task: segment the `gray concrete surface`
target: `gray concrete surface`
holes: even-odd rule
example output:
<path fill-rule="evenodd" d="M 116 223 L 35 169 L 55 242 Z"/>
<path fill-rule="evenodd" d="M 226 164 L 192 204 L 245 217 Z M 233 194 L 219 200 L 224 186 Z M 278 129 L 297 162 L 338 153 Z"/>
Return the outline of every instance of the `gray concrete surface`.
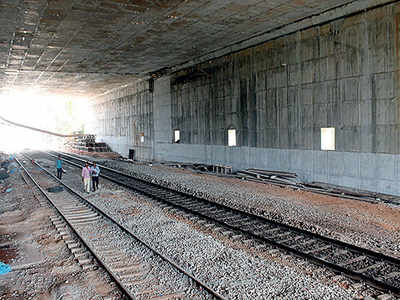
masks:
<path fill-rule="evenodd" d="M 189 66 L 287 34 L 389 2 L 394 0 L 314 0 L 310 1 L 288 0 L 263 1 L 259 0 L 226 0 L 222 1 L 190 0 L 149 1 L 107 0 L 97 1 L 65 0 L 50 1 L 42 0 L 2 0 L 0 4 L 0 92 L 24 90 L 32 87 L 39 88 L 43 92 L 82 97 L 90 97 L 97 96 L 131 82 L 137 78 L 142 78 L 150 73 L 162 74 L 183 66 Z"/>
<path fill-rule="evenodd" d="M 172 127 L 181 130 L 181 143 L 190 144 L 227 145 L 227 128 L 236 128 L 239 146 L 286 149 L 321 150 L 321 127 L 336 127 L 336 150 L 342 152 L 364 152 L 396 154 L 400 153 L 398 131 L 400 123 L 400 110 L 398 69 L 399 65 L 399 33 L 397 29 L 397 5 L 371 11 L 346 19 L 319 26 L 234 54 L 176 73 L 172 78 L 171 86 L 172 96 Z"/>
<path fill-rule="evenodd" d="M 119 89 L 112 92 L 104 96 L 92 100 L 92 105 L 95 115 L 94 124 L 90 124 L 90 128 L 96 133 L 97 137 L 96 142 L 106 142 L 113 151 L 117 152 L 126 157 L 129 157 L 129 149 L 134 150 L 135 154 L 135 159 L 145 160 L 149 160 L 153 159 L 153 143 L 154 139 L 153 112 L 153 94 L 149 89 L 149 85 L 148 81 L 142 81 Z"/>
<path fill-rule="evenodd" d="M 252 167 L 297 172 L 304 181 L 321 181 L 334 184 L 399 195 L 400 191 L 397 184 L 399 179 L 398 155 L 400 151 L 399 130 L 400 120 L 399 79 L 398 74 L 400 59 L 400 38 L 398 30 L 400 5 L 389 5 L 292 34 L 237 53 L 232 54 L 177 72 L 173 75 L 156 80 L 154 93 L 144 92 L 151 111 L 140 105 L 137 113 L 124 121 L 130 124 L 142 120 L 147 121 L 148 144 L 144 145 L 126 139 L 116 132 L 111 134 L 118 122 L 113 120 L 125 115 L 118 112 L 122 104 L 113 105 L 122 101 L 120 93 L 130 94 L 128 104 L 135 106 L 141 103 L 141 93 L 124 88 L 95 101 L 104 101 L 104 110 L 113 116 L 98 120 L 100 129 L 98 136 L 124 155 L 130 146 L 136 147 L 139 159 L 150 159 L 232 165 L 235 169 Z M 336 151 L 321 151 L 321 130 L 325 127 L 334 127 L 336 131 Z M 231 128 L 237 129 L 237 147 L 227 147 L 227 130 Z M 180 144 L 173 144 L 173 129 L 180 129 L 181 139 Z M 146 151 L 140 146 L 147 146 Z"/>

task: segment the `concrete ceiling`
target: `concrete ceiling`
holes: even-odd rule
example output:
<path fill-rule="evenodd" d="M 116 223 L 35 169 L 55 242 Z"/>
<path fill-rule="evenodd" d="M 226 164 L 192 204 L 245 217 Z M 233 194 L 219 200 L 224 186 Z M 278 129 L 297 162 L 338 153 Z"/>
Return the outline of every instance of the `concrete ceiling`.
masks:
<path fill-rule="evenodd" d="M 271 38 L 362 10 L 372 6 L 390 2 L 385 0 L 242 0 L 67 0 L 0 0 L 0 93 L 12 90 L 37 88 L 46 92 L 86 97 L 93 97 L 162 69 L 171 70 L 256 44 Z"/>

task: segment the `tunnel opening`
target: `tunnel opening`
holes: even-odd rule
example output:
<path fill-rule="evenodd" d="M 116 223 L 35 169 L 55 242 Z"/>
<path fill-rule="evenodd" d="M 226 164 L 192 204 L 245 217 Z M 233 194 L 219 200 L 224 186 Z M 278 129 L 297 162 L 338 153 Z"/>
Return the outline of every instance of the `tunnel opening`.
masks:
<path fill-rule="evenodd" d="M 25 91 L 23 92 L 15 92 L 0 95 L 2 103 L 0 126 L 0 150 L 6 152 L 18 152 L 24 149 L 52 149 L 63 150 L 67 137 L 74 136 L 85 133 L 93 116 L 86 100 L 57 95 L 43 94 L 37 92 Z"/>

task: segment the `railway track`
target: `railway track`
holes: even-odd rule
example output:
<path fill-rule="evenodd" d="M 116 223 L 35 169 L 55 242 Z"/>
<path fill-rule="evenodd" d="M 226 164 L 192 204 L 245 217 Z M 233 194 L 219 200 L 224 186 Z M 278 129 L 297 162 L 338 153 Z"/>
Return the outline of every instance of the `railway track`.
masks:
<path fill-rule="evenodd" d="M 400 260 L 386 255 L 326 237 L 247 213 L 188 194 L 163 187 L 100 165 L 101 169 L 101 176 L 109 180 L 184 211 L 225 227 L 233 231 L 263 242 L 274 245 L 282 249 L 355 279 L 361 280 L 377 288 L 400 295 Z M 85 161 L 79 158 L 66 154 L 60 153 L 65 161 L 80 168 Z"/>
<path fill-rule="evenodd" d="M 103 267 L 121 290 L 126 299 L 156 299 L 163 295 L 164 299 L 183 299 L 190 295 L 186 295 L 184 291 L 189 289 L 187 277 L 193 280 L 203 291 L 198 290 L 198 294 L 206 299 L 226 299 L 211 287 L 198 279 L 164 255 L 159 252 L 135 235 L 127 228 L 121 225 L 111 217 L 107 216 L 103 211 L 87 201 L 72 189 L 56 179 L 53 175 L 49 174 L 57 184 L 61 184 L 66 188 L 50 196 L 29 171 L 22 163 L 16 160 L 21 167 L 41 193 L 58 212 L 59 216 L 50 219 L 57 228 L 61 228 L 60 236 L 69 236 L 69 227 L 79 240 L 66 238 L 66 243 L 84 269 L 93 267 L 93 259 Z M 165 282 L 161 283 L 159 278 L 163 276 L 163 268 L 169 268 L 171 276 L 169 286 L 165 286 Z M 39 168 L 47 173 L 49 172 L 32 162 L 31 170 Z M 144 254 L 146 259 L 141 258 Z M 43 173 L 43 176 L 49 177 Z M 174 289 L 170 290 L 172 285 Z"/>

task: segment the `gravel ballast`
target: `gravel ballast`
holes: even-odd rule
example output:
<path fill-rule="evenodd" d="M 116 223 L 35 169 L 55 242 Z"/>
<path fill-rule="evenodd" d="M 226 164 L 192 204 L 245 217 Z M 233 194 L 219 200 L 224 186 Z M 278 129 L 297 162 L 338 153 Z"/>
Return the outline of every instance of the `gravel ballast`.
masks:
<path fill-rule="evenodd" d="M 256 214 L 265 218 L 280 222 L 359 246 L 400 258 L 400 208 L 387 205 L 383 203 L 375 204 L 356 200 L 344 199 L 322 195 L 264 184 L 249 182 L 234 178 L 227 178 L 210 175 L 198 174 L 185 170 L 158 165 L 148 166 L 116 161 L 102 161 L 104 165 L 126 172 L 152 182 L 180 191 L 185 192 L 244 211 Z"/>

